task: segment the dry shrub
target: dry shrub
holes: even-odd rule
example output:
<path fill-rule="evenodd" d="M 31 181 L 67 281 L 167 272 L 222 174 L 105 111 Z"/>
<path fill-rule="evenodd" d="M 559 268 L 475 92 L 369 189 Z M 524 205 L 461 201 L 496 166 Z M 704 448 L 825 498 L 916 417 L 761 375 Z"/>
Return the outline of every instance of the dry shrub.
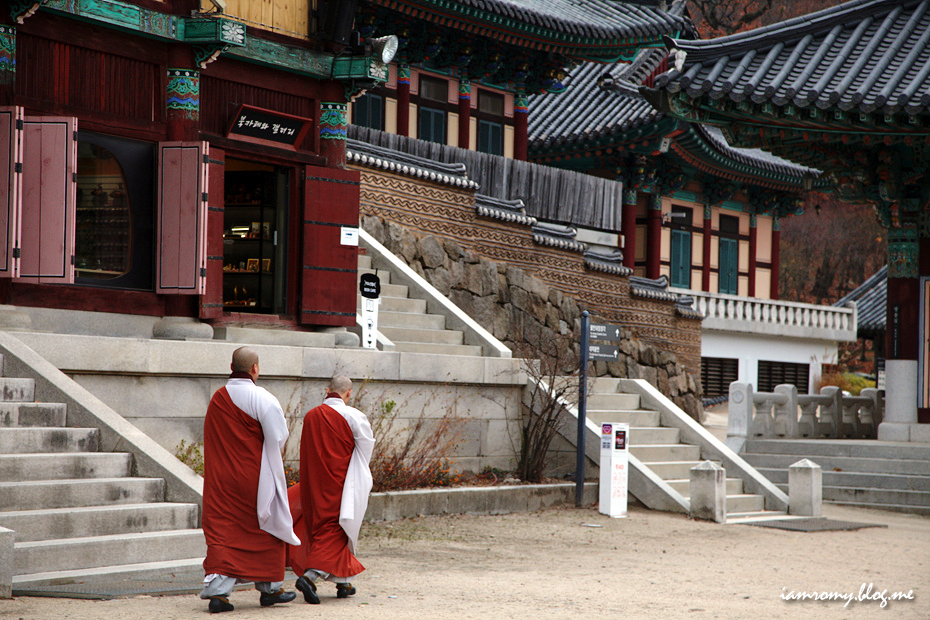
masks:
<path fill-rule="evenodd" d="M 453 471 L 451 458 L 462 436 L 465 420 L 455 416 L 453 406 L 447 406 L 439 417 L 426 417 L 432 396 L 418 417 L 404 419 L 406 425 L 401 424 L 399 416 L 402 408 L 393 400 L 382 397 L 376 401 L 370 418 L 376 443 L 370 465 L 373 479 L 373 491 L 377 492 L 452 485 L 459 481 L 459 475 Z M 363 390 L 359 390 L 356 400 L 361 400 Z"/>

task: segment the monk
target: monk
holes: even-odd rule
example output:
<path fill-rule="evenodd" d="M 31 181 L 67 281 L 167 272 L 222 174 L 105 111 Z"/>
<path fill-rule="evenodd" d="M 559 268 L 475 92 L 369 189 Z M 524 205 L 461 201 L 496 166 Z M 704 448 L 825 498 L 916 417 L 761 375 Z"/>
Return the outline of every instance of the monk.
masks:
<path fill-rule="evenodd" d="M 336 583 L 337 598 L 346 598 L 357 592 L 351 581 L 365 569 L 355 555 L 359 531 L 367 506 L 372 479 L 369 465 L 374 445 L 372 429 L 365 415 L 349 405 L 353 387 L 351 379 L 337 375 L 331 381 L 323 404 L 310 410 L 305 417 L 301 436 L 299 492 L 291 488 L 292 512 L 302 518 L 304 527 L 301 533 L 303 544 L 299 547 L 289 547 L 291 568 L 299 575 L 295 586 L 303 593 L 306 603 L 320 604 L 316 582 L 322 579 Z"/>
<path fill-rule="evenodd" d="M 230 376 L 226 385 L 216 392 L 209 403 L 204 425 L 204 487 L 202 524 L 207 546 L 204 585 L 200 597 L 209 600 L 208 609 L 213 613 L 232 611 L 235 607 L 227 600 L 236 583 L 253 582 L 260 593 L 260 604 L 265 607 L 294 600 L 296 593 L 283 590 L 284 570 L 287 544 L 301 544 L 293 530 L 293 524 L 287 501 L 287 487 L 281 453 L 288 436 L 287 424 L 280 404 L 275 397 L 255 383 L 259 376 L 259 361 L 257 353 L 249 347 L 241 347 L 233 353 Z"/>

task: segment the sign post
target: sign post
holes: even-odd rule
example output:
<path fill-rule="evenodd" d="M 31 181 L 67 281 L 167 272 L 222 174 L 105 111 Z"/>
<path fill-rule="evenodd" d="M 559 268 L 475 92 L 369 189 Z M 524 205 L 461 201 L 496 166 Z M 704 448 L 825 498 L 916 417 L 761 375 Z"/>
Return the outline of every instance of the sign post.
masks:
<path fill-rule="evenodd" d="M 359 290 L 362 297 L 362 348 L 377 349 L 377 331 L 379 298 L 381 289 L 380 280 L 376 274 L 366 273 L 360 276 Z"/>
<path fill-rule="evenodd" d="M 578 421 L 576 447 L 576 492 L 575 503 L 577 508 L 582 505 L 585 474 L 585 448 L 587 369 L 589 359 L 595 361 L 618 361 L 619 351 L 619 346 L 600 344 L 591 344 L 590 340 L 597 340 L 620 341 L 622 331 L 620 326 L 608 324 L 590 323 L 589 311 L 583 311 L 581 320 L 580 375 L 578 406 Z M 600 470 L 604 471 L 603 457 Z"/>
<path fill-rule="evenodd" d="M 600 474 L 599 497 L 599 513 L 614 517 L 627 517 L 628 469 L 628 449 L 629 425 L 625 423 L 602 423 L 601 429 Z"/>

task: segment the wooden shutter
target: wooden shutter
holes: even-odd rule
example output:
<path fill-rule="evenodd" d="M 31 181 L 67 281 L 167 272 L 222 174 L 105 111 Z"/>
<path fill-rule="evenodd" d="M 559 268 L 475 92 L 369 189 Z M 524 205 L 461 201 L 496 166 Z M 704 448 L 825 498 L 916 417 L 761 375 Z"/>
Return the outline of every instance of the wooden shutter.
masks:
<path fill-rule="evenodd" d="M 75 216 L 76 200 L 77 119 L 72 117 L 28 117 L 24 118 L 21 220 L 21 243 L 20 276 L 25 281 L 44 283 L 74 283 Z"/>
<path fill-rule="evenodd" d="M 205 293 L 201 296 L 200 317 L 206 319 L 221 318 L 223 311 L 223 276 L 224 250 L 223 237 L 225 224 L 224 217 L 225 151 L 215 148 L 210 148 L 207 167 L 209 187 L 213 189 L 208 193 L 206 230 L 207 234 L 206 247 L 207 255 Z"/>
<path fill-rule="evenodd" d="M 360 173 L 356 171 L 308 166 L 306 170 L 304 205 L 303 267 L 301 277 L 301 322 L 307 324 L 342 326 L 354 325 L 356 313 L 356 287 L 358 252 L 358 246 L 343 244 L 343 233 L 354 231 L 356 240 L 359 221 L 359 192 Z"/>
<path fill-rule="evenodd" d="M 160 294 L 204 294 L 206 277 L 206 226 L 208 189 L 207 166 L 208 146 L 206 142 L 164 142 L 159 144 L 159 154 L 157 220 L 157 247 L 156 292 Z"/>
<path fill-rule="evenodd" d="M 0 107 L 0 277 L 15 277 L 19 275 L 19 247 L 20 225 L 22 156 L 23 111 L 21 107 Z"/>

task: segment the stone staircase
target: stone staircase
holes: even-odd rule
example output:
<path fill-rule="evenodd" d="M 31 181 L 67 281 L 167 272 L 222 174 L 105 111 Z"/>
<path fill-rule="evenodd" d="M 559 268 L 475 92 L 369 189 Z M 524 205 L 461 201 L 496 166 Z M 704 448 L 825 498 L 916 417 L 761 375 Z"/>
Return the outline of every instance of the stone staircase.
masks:
<path fill-rule="evenodd" d="M 824 502 L 920 514 L 930 514 L 930 444 L 907 444 L 869 440 L 854 440 L 748 439 L 741 455 L 781 489 L 787 491 L 788 481 L 788 467 L 802 459 L 809 459 L 822 467 L 822 494 Z"/>
<path fill-rule="evenodd" d="M 684 498 L 690 498 L 690 469 L 706 460 L 716 460 L 703 454 L 701 446 L 683 442 L 679 428 L 663 427 L 660 420 L 660 411 L 641 408 L 641 395 L 620 392 L 620 378 L 595 378 L 586 402 L 586 417 L 598 425 L 608 422 L 629 424 L 629 452 Z M 744 492 L 742 478 L 726 477 L 726 505 L 728 522 L 782 516 L 786 513 L 765 509 L 765 498 L 761 495 Z"/>
<path fill-rule="evenodd" d="M 464 332 L 447 328 L 445 315 L 427 314 L 427 300 L 409 297 L 409 286 L 391 283 L 391 272 L 384 269 L 374 270 L 371 256 L 360 254 L 358 262 L 359 275 L 366 273 L 376 273 L 381 283 L 381 292 L 378 316 L 378 330 L 392 342 L 396 351 L 405 352 L 451 355 L 482 356 L 482 346 L 464 344 Z M 357 307 L 361 310 L 362 298 L 359 294 Z"/>
<path fill-rule="evenodd" d="M 158 478 L 133 477 L 132 454 L 98 452 L 98 428 L 68 428 L 66 404 L 34 402 L 34 379 L 0 378 L 0 527 L 15 531 L 13 562 L 13 594 L 47 583 L 73 583 L 93 574 L 127 573 L 171 566 L 195 566 L 201 564 L 207 548 L 199 525 L 199 505 L 165 502 L 165 480 Z"/>

